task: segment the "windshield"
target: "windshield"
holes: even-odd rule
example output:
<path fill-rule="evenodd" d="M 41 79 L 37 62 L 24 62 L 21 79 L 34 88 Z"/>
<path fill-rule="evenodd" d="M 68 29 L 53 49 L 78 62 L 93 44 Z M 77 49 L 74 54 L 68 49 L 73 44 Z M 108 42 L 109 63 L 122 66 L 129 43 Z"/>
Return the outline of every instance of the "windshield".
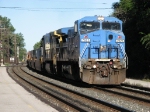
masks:
<path fill-rule="evenodd" d="M 102 25 L 102 29 L 107 30 L 121 30 L 120 23 L 108 22 L 103 22 Z"/>
<path fill-rule="evenodd" d="M 81 22 L 80 25 L 80 33 L 83 34 L 91 32 L 99 29 L 100 27 L 100 23 L 98 22 Z"/>

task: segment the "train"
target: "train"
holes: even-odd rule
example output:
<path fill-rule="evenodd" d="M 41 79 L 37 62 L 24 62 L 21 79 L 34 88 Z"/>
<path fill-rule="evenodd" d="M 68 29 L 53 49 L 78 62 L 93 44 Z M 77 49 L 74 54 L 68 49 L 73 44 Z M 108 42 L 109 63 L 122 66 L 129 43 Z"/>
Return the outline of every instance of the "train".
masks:
<path fill-rule="evenodd" d="M 107 16 L 109 17 L 100 16 L 94 15 L 96 16 L 86 16 L 82 18 L 75 21 L 71 27 L 66 27 L 58 29 L 54 31 L 51 31 L 42 36 L 40 43 L 40 48 L 33 50 L 29 51 L 27 55 L 27 65 L 30 67 L 39 71 L 45 71 L 50 74 L 59 76 L 64 77 L 70 80 L 81 81 L 89 84 L 100 85 L 119 85 L 125 80 L 126 76 L 126 71 L 128 67 L 128 59 L 127 55 L 125 51 L 125 36 L 122 30 L 122 21 L 115 17 Z"/>

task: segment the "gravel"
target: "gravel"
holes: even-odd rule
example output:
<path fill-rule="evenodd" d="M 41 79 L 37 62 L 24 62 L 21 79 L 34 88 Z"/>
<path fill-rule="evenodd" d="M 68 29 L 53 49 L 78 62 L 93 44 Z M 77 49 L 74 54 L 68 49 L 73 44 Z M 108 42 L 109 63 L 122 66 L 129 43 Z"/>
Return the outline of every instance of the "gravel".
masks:
<path fill-rule="evenodd" d="M 108 94 L 110 93 L 103 93 L 102 91 L 102 93 L 94 91 L 90 91 L 89 88 L 79 87 L 78 87 L 68 84 L 65 83 L 57 80 L 51 79 L 47 77 L 40 75 L 34 72 L 33 72 L 27 68 L 26 67 L 22 67 L 24 70 L 31 74 L 38 75 L 42 78 L 45 79 L 50 82 L 58 85 L 64 87 L 68 88 L 72 90 L 75 90 L 83 94 L 89 95 L 90 96 L 96 99 L 98 99 L 109 102 L 116 105 L 121 106 L 125 108 L 127 108 L 134 111 L 139 112 L 150 112 L 150 107 L 140 104 L 139 104 L 135 102 L 131 102 L 126 100 L 122 100 L 122 99 L 118 97 L 113 97 L 115 96 Z"/>

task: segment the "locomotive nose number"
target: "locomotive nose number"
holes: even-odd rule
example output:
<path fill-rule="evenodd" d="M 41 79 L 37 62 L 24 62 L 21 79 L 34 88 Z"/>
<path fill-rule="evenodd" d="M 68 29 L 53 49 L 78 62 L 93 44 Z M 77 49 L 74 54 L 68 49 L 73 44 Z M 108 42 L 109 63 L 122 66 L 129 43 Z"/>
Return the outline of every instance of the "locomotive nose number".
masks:
<path fill-rule="evenodd" d="M 116 40 L 116 42 L 124 42 L 124 40 L 123 39 L 120 39 Z"/>
<path fill-rule="evenodd" d="M 85 39 L 81 39 L 81 42 L 90 42 L 90 39 L 88 38 L 83 38 Z"/>

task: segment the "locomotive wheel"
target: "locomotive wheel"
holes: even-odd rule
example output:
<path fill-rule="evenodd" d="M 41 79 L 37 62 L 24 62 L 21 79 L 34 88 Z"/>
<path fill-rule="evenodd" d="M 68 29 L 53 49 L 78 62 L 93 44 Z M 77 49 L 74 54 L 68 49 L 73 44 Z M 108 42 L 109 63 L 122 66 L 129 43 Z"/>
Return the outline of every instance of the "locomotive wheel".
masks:
<path fill-rule="evenodd" d="M 55 65 L 53 65 L 53 74 L 57 74 L 57 66 Z"/>
<path fill-rule="evenodd" d="M 61 76 L 62 74 L 62 67 L 61 63 L 58 63 L 57 66 L 57 75 Z"/>
<path fill-rule="evenodd" d="M 80 80 L 81 79 L 80 76 L 80 71 L 78 66 L 78 62 L 77 64 L 76 62 L 71 65 L 72 74 L 75 80 Z"/>

